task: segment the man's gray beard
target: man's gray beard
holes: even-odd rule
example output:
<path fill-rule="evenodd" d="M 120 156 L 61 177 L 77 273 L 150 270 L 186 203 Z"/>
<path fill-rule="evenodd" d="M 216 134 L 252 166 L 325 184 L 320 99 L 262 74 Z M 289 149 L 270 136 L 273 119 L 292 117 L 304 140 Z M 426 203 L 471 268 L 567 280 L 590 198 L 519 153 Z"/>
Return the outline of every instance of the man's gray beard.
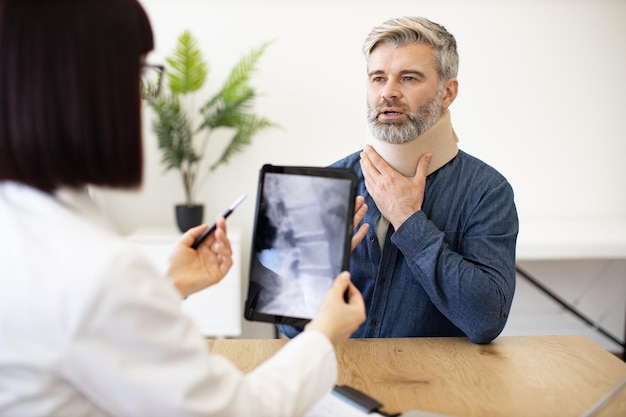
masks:
<path fill-rule="evenodd" d="M 374 137 L 383 142 L 394 144 L 402 144 L 410 141 L 422 134 L 432 126 L 439 118 L 441 114 L 442 90 L 430 102 L 423 105 L 418 109 L 417 113 L 411 113 L 407 107 L 399 104 L 393 100 L 386 100 L 385 106 L 394 107 L 400 107 L 407 117 L 407 120 L 403 122 L 389 122 L 383 123 L 378 121 L 377 116 L 380 110 L 376 109 L 372 110 L 368 104 L 368 119 L 370 130 Z"/>

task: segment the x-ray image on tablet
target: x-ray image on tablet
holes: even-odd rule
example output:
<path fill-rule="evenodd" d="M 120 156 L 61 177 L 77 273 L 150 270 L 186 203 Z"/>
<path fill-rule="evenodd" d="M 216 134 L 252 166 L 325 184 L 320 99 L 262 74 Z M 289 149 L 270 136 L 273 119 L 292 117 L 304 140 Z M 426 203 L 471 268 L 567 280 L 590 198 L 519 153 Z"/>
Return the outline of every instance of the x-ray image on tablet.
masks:
<path fill-rule="evenodd" d="M 252 246 L 247 298 L 244 317 L 249 320 L 301 325 L 313 318 L 322 299 L 337 275 L 343 270 L 348 269 L 356 184 L 355 174 L 350 169 L 264 165 L 260 172 Z"/>

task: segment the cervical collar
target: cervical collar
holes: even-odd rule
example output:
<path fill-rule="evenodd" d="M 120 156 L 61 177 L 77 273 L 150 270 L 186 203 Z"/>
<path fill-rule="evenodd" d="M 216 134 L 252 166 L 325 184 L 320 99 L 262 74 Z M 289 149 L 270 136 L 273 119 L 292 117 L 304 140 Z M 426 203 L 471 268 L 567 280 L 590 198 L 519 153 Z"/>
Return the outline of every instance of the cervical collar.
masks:
<path fill-rule="evenodd" d="M 411 177 L 415 175 L 419 158 L 426 153 L 432 153 L 432 158 L 427 173 L 429 175 L 442 167 L 454 158 L 458 152 L 458 138 L 452 128 L 449 109 L 445 109 L 438 120 L 424 133 L 412 140 L 402 144 L 393 144 L 381 141 L 371 136 L 370 142 L 372 146 L 388 164 L 404 176 Z M 377 234 L 382 250 L 389 224 L 388 220 L 381 216 L 377 223 Z"/>
<path fill-rule="evenodd" d="M 427 174 L 429 175 L 446 164 L 456 156 L 458 152 L 457 143 L 458 139 L 451 125 L 450 114 L 448 109 L 443 110 L 439 119 L 427 130 L 424 133 L 412 140 L 401 144 L 393 144 L 381 141 L 371 136 L 370 143 L 373 147 L 389 165 L 405 176 L 410 177 L 415 176 L 418 159 L 425 153 L 431 153 L 432 157 Z"/>

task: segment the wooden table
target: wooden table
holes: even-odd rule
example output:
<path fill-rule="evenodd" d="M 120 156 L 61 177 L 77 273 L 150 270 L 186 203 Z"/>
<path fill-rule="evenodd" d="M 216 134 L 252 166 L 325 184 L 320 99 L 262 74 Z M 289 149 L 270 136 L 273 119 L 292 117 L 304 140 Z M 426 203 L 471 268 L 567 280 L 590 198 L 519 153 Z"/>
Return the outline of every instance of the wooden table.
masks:
<path fill-rule="evenodd" d="M 414 409 L 456 416 L 556 417 L 561 416 L 581 416 L 626 377 L 626 364 L 585 336 L 503 336 L 488 345 L 476 345 L 464 338 L 349 339 L 336 346 L 339 370 L 338 384 L 347 384 L 359 389 L 383 403 L 385 412 L 403 412 Z M 222 339 L 208 341 L 212 351 L 230 358 L 242 371 L 249 372 L 288 342 L 284 339 L 256 339 L 250 340 Z M 626 391 L 622 390 L 602 412 L 602 416 L 626 416 Z"/>

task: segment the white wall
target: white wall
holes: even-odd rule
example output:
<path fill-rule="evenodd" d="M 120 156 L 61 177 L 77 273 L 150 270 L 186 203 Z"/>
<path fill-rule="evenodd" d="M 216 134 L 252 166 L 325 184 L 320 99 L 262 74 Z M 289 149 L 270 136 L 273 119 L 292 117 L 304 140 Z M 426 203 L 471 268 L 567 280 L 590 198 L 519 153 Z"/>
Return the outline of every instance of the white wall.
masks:
<path fill-rule="evenodd" d="M 626 219 L 626 136 L 623 125 L 626 108 L 626 2 L 621 0 L 431 0 L 427 1 L 313 0 L 140 0 L 151 18 L 156 36 L 156 48 L 149 61 L 160 62 L 172 52 L 177 36 L 187 28 L 197 37 L 210 64 L 209 88 L 217 89 L 234 63 L 246 52 L 265 41 L 275 40 L 262 58 L 254 82 L 261 94 L 256 111 L 284 127 L 259 135 L 245 153 L 210 176 L 199 197 L 206 205 L 206 216 L 211 220 L 244 191 L 251 197 L 228 221 L 230 227 L 242 230 L 243 260 L 248 259 L 258 169 L 263 163 L 325 165 L 360 148 L 365 140 L 365 64 L 359 48 L 370 28 L 388 18 L 406 15 L 423 15 L 442 24 L 456 36 L 460 53 L 459 96 L 451 108 L 452 118 L 462 148 L 498 168 L 513 184 L 522 227 L 526 219 Z M 146 181 L 140 193 L 103 193 L 101 197 L 110 214 L 125 233 L 144 226 L 174 226 L 173 205 L 183 199 L 179 178 L 173 172 L 163 175 L 149 121 L 151 114 L 146 110 Z M 244 323 L 244 333 L 251 337 L 268 335 L 268 326 Z M 241 270 L 247 276 L 247 264 Z"/>

